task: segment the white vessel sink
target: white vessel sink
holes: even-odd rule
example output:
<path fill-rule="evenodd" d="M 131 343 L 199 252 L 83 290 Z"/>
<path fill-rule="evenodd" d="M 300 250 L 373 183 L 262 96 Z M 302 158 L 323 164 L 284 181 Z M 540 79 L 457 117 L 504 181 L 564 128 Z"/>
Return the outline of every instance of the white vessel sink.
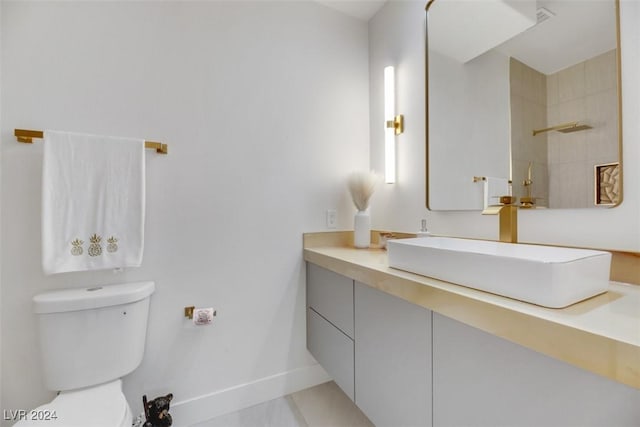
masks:
<path fill-rule="evenodd" d="M 388 240 L 388 258 L 390 267 L 450 282 L 488 292 L 551 308 L 561 308 L 602 293 L 606 292 L 609 282 L 611 253 L 601 251 L 487 241 L 440 237 Z"/>

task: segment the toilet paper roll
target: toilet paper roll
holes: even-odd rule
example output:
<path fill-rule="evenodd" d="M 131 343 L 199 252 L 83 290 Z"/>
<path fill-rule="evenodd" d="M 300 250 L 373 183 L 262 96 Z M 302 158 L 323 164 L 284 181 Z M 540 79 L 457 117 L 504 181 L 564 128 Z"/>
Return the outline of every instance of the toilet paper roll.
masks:
<path fill-rule="evenodd" d="M 207 325 L 212 323 L 215 312 L 213 308 L 195 308 L 193 312 L 193 321 L 194 325 Z"/>

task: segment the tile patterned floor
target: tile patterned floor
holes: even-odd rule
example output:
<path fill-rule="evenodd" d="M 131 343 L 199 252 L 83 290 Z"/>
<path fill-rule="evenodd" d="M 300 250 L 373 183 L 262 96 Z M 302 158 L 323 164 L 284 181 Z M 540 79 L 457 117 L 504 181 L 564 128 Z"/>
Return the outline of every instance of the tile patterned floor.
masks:
<path fill-rule="evenodd" d="M 228 414 L 198 424 L 191 427 L 373 427 L 373 425 L 334 382 L 328 382 L 287 396 L 269 401 L 240 411 Z"/>

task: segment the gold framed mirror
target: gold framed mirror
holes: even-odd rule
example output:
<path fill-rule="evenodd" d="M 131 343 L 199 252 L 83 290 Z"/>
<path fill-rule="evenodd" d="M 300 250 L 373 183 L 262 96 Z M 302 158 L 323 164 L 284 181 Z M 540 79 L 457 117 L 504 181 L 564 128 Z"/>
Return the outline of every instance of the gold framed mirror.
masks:
<path fill-rule="evenodd" d="M 481 210 L 487 203 L 486 181 L 474 182 L 473 177 L 491 177 L 511 183 L 511 190 L 522 208 L 536 209 L 557 208 L 561 209 L 613 207 L 622 203 L 622 137 L 619 0 L 580 1 L 564 0 L 431 0 L 426 4 L 425 59 L 426 87 L 426 197 L 428 210 Z"/>

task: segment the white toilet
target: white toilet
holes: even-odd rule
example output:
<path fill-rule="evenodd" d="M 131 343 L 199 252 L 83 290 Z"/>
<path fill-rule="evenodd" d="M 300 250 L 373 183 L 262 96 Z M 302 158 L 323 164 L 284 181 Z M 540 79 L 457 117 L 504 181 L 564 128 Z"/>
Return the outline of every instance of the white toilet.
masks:
<path fill-rule="evenodd" d="M 133 417 L 122 390 L 120 378 L 136 369 L 141 362 L 144 352 L 150 297 L 156 288 L 153 281 L 54 291 L 36 295 L 33 300 L 38 322 L 41 359 L 46 388 L 60 392 L 51 402 L 27 412 L 27 419 L 19 422 L 14 426 L 115 427 L 131 427 Z"/>

